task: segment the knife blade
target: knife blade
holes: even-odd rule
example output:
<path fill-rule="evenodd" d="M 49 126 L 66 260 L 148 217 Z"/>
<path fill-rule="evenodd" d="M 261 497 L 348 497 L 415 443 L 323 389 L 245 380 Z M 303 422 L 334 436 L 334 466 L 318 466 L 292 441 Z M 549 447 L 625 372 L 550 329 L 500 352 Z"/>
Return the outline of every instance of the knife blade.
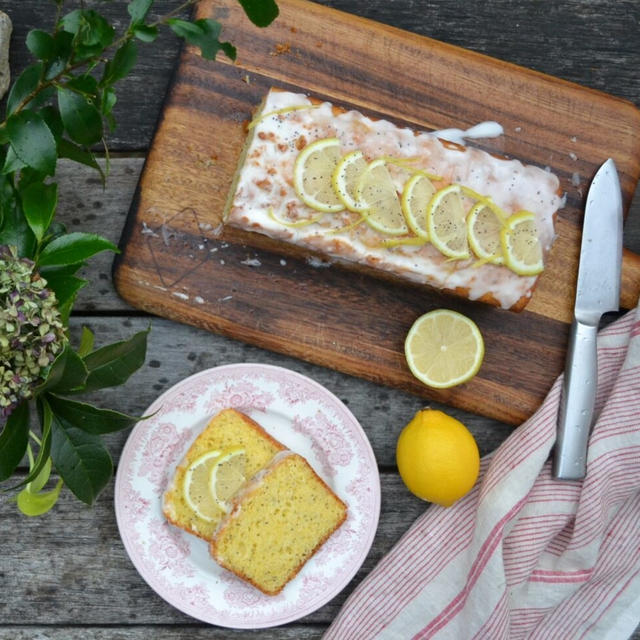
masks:
<path fill-rule="evenodd" d="M 557 480 L 576 480 L 585 477 L 588 439 L 594 416 L 597 376 L 597 363 L 596 340 L 599 321 L 604 313 L 619 310 L 621 276 L 623 215 L 621 190 L 615 163 L 609 158 L 599 169 L 593 179 L 588 194 L 584 217 L 573 320 L 571 325 L 557 428 L 557 438 L 554 455 L 553 474 Z"/>

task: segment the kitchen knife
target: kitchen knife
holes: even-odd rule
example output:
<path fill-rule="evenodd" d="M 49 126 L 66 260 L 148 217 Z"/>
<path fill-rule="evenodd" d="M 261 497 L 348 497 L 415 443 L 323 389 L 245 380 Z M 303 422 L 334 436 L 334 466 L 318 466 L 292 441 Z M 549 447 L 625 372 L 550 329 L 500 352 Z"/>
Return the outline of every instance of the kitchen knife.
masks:
<path fill-rule="evenodd" d="M 620 295 L 623 215 L 621 189 L 614 161 L 609 158 L 597 172 L 589 189 L 584 218 L 573 322 L 571 326 L 557 429 L 557 438 L 554 456 L 553 474 L 556 479 L 574 480 L 583 478 L 586 472 L 587 445 L 594 414 L 597 378 L 596 336 L 600 319 L 603 313 L 618 310 Z"/>

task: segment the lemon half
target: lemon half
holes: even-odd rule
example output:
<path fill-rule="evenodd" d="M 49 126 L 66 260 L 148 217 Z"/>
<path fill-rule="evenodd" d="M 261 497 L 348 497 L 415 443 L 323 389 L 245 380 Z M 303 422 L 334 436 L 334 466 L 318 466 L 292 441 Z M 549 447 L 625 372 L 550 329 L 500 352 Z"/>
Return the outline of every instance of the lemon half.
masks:
<path fill-rule="evenodd" d="M 484 341 L 476 324 L 469 318 L 457 312 L 446 309 L 437 309 L 421 316 L 414 322 L 405 339 L 405 356 L 411 372 L 423 383 L 434 388 L 449 388 L 466 382 L 475 376 L 481 366 L 484 355 Z"/>

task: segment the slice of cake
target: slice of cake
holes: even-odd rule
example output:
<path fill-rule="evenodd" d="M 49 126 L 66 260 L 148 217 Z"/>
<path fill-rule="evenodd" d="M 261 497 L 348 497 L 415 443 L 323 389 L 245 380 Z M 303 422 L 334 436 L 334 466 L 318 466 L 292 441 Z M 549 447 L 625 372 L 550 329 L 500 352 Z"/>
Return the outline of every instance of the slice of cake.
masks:
<path fill-rule="evenodd" d="M 314 471 L 305 458 L 295 453 L 287 452 L 277 456 L 269 466 L 261 472 L 237 495 L 233 509 L 221 523 L 211 543 L 211 553 L 218 563 L 269 595 L 277 595 L 347 517 L 347 507 Z"/>
<path fill-rule="evenodd" d="M 244 459 L 244 478 L 250 478 L 257 472 L 267 466 L 278 452 L 285 450 L 284 446 L 268 434 L 260 425 L 244 414 L 233 409 L 225 409 L 212 418 L 205 429 L 197 437 L 178 466 L 164 497 L 163 512 L 169 522 L 189 532 L 206 540 L 210 540 L 225 513 L 223 509 L 212 509 L 207 518 L 200 517 L 190 505 L 184 491 L 185 480 L 194 462 L 209 457 L 213 462 L 220 453 L 242 450 Z"/>
<path fill-rule="evenodd" d="M 224 216 L 225 224 L 250 232 L 257 246 L 261 246 L 260 234 L 278 242 L 281 251 L 298 257 L 302 248 L 309 255 L 353 265 L 367 273 L 420 283 L 464 297 L 519 311 L 523 309 L 529 300 L 555 236 L 554 220 L 561 201 L 558 178 L 546 169 L 495 156 L 480 149 L 447 142 L 433 134 L 404 127 L 301 94 L 270 89 L 249 128 L 247 139 L 231 189 Z M 501 247 L 500 224 L 524 212 L 531 217 L 527 222 L 536 250 L 535 273 L 509 269 Z M 411 208 L 411 177 L 424 176 L 421 186 L 437 192 L 432 198 L 423 193 L 424 203 L 403 221 L 402 207 Z M 468 247 L 466 227 L 472 210 L 482 212 L 473 236 L 479 240 Z M 312 149 L 316 143 L 331 143 L 335 158 Z M 360 177 L 352 179 L 353 194 L 348 189 L 350 170 Z M 315 167 L 308 180 L 300 167 Z M 378 217 L 384 210 L 389 217 L 382 225 Z M 428 206 L 434 205 L 433 215 L 427 216 Z M 312 199 L 324 205 L 314 208 Z M 368 169 L 357 169 L 359 163 Z"/>

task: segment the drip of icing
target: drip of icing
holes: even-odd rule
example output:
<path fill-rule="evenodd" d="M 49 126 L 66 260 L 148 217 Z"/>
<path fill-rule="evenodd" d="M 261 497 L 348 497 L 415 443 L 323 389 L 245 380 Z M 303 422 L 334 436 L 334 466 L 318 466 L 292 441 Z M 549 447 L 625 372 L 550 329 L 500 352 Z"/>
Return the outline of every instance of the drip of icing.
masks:
<path fill-rule="evenodd" d="M 465 130 L 454 128 L 440 130 L 431 132 L 438 137 L 457 144 L 464 145 L 464 139 L 489 138 L 498 137 L 504 133 L 504 129 L 498 122 L 492 121 L 484 121 Z"/>

